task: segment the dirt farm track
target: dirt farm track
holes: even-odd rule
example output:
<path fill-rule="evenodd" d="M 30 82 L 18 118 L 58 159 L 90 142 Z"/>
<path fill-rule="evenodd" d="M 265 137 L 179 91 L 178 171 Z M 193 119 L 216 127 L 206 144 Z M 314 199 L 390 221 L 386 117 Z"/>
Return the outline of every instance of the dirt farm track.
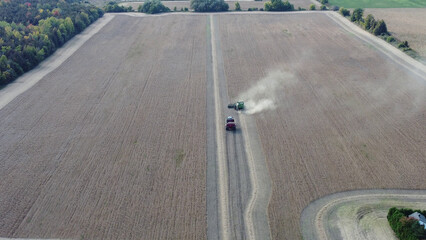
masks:
<path fill-rule="evenodd" d="M 302 212 L 312 201 L 337 192 L 367 189 L 426 189 L 423 178 L 426 168 L 426 77 L 410 63 L 387 50 L 385 43 L 374 43 L 361 36 L 336 14 L 322 12 L 280 14 L 170 14 L 151 16 L 136 13 L 107 15 L 113 19 L 100 29 L 59 66 L 0 109 L 0 237 L 18 238 L 129 239 L 298 239 L 302 237 L 300 219 Z M 224 133 L 223 120 L 229 114 L 234 114 L 241 127 L 234 133 Z M 247 111 L 238 113 L 225 108 L 229 100 L 246 100 Z M 261 160 L 265 162 L 265 172 L 256 170 Z M 260 209 L 266 221 L 256 217 Z M 271 192 L 262 192 L 269 183 Z"/>

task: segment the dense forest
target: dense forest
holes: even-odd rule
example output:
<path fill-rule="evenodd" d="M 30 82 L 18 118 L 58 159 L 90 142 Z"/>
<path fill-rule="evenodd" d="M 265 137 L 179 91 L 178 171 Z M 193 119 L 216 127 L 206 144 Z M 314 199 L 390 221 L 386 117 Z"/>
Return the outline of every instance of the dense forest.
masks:
<path fill-rule="evenodd" d="M 93 22 L 103 15 L 103 11 L 97 7 L 74 0 L 0 0 L 0 86 L 9 83 L 25 72 L 31 69 L 51 54 L 68 40 L 83 30 Z"/>

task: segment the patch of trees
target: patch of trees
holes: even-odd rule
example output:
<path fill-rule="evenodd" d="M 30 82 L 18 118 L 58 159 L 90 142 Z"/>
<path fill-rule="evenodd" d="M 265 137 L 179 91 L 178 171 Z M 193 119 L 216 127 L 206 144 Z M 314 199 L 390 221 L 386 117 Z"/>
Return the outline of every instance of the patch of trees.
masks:
<path fill-rule="evenodd" d="M 386 23 L 382 20 L 376 21 L 374 17 L 370 13 L 367 17 L 363 17 L 364 10 L 360 8 L 354 9 L 352 14 L 351 16 L 350 11 L 344 8 L 340 8 L 339 12 L 344 16 L 350 16 L 350 20 L 355 23 L 356 23 L 362 27 L 366 30 L 372 33 L 377 36 L 390 36 L 390 34 L 387 29 Z"/>
<path fill-rule="evenodd" d="M 294 5 L 291 4 L 287 1 L 283 2 L 282 0 L 273 0 L 266 2 L 264 5 L 265 11 L 293 11 L 294 9 Z"/>
<path fill-rule="evenodd" d="M 107 12 L 132 12 L 133 10 L 131 6 L 127 7 L 121 6 L 117 4 L 119 3 L 112 1 L 111 1 L 107 3 L 108 4 L 104 6 L 104 11 Z"/>
<path fill-rule="evenodd" d="M 350 20 L 355 23 L 362 27 L 369 32 L 375 35 L 392 44 L 408 54 L 414 58 L 418 56 L 416 52 L 410 48 L 407 41 L 401 41 L 390 35 L 392 34 L 388 32 L 386 24 L 384 20 L 376 20 L 373 15 L 369 14 L 364 19 L 363 14 L 364 13 L 363 9 L 358 8 L 353 11 L 352 15 L 350 15 L 349 10 L 343 9 L 345 8 L 340 8 L 340 13 L 344 16 L 350 16 Z"/>
<path fill-rule="evenodd" d="M 235 5 L 235 11 L 241 11 L 241 7 L 239 2 L 236 2 Z"/>
<path fill-rule="evenodd" d="M 322 4 L 320 5 L 325 5 L 329 3 L 329 1 L 327 0 L 316 0 Z"/>
<path fill-rule="evenodd" d="M 10 1 L 0 0 L 0 86 L 9 83 L 25 72 L 29 71 L 50 55 L 58 48 L 75 35 L 83 30 L 89 25 L 103 15 L 103 11 L 91 5 L 84 5 L 72 0 L 18 0 Z"/>
<path fill-rule="evenodd" d="M 350 10 L 349 10 L 345 8 L 341 7 L 339 10 L 339 12 L 342 16 L 347 17 L 345 16 L 350 16 Z"/>
<path fill-rule="evenodd" d="M 223 0 L 191 0 L 190 5 L 190 6 L 194 11 L 199 12 L 213 12 L 228 11 L 229 7 L 229 5 Z"/>
<path fill-rule="evenodd" d="M 188 12 L 189 10 L 187 7 L 183 8 L 182 6 L 180 9 L 181 12 Z M 178 10 L 176 6 L 173 8 L 174 13 L 175 12 L 179 11 Z"/>
<path fill-rule="evenodd" d="M 149 1 L 145 1 L 143 5 L 141 5 L 138 7 L 138 11 L 141 12 L 149 14 L 155 14 L 159 13 L 170 12 L 170 9 L 162 4 L 160 0 L 147 0 Z"/>
<path fill-rule="evenodd" d="M 426 231 L 422 225 L 420 225 L 416 219 L 408 217 L 411 213 L 418 212 L 422 214 L 422 215 L 426 215 L 426 211 L 407 209 L 404 208 L 400 209 L 394 208 L 389 209 L 387 217 L 389 223 L 396 235 L 400 240 L 411 240 L 426 239 Z"/>
<path fill-rule="evenodd" d="M 359 22 L 363 20 L 363 9 L 359 8 L 356 8 L 353 12 L 351 17 L 351 21 L 354 22 Z"/>

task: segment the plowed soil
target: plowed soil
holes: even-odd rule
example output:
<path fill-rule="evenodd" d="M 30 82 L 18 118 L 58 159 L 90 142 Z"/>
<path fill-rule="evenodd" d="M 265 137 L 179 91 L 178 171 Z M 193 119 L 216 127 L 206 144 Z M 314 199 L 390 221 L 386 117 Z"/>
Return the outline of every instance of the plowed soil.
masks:
<path fill-rule="evenodd" d="M 181 15 L 156 18 L 134 18 L 126 16 L 117 16 L 97 34 L 90 39 L 62 65 L 42 79 L 39 83 L 0 110 L 0 237 L 103 239 L 201 239 L 206 238 L 206 197 L 205 193 L 206 151 L 205 141 L 206 129 L 205 111 L 206 79 L 206 16 L 187 16 Z"/>
<path fill-rule="evenodd" d="M 426 86 L 425 81 L 402 67 L 370 45 L 341 28 L 325 14 L 312 14 L 254 15 L 219 15 L 219 21 L 224 63 L 230 98 L 238 99 L 241 94 L 260 83 L 259 89 L 247 92 L 246 96 L 253 92 L 271 100 L 274 104 L 254 114 L 272 181 L 272 197 L 268 208 L 272 239 L 301 239 L 299 220 L 302 210 L 313 200 L 331 193 L 355 189 L 390 188 L 425 189 L 426 185 L 422 180 L 426 167 Z"/>

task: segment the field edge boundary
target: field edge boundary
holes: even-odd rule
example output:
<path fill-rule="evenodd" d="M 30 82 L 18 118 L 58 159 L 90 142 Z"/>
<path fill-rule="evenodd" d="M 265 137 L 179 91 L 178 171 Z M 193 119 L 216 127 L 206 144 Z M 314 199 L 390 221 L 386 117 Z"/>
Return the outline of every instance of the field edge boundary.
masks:
<path fill-rule="evenodd" d="M 115 17 L 114 15 L 106 14 L 104 16 L 93 23 L 81 33 L 75 36 L 63 46 L 55 51 L 55 53 L 42 62 L 37 67 L 26 73 L 2 89 L 0 91 L 0 110 L 17 97 L 32 87 L 48 74 L 60 66 L 82 46 L 87 41 Z"/>
<path fill-rule="evenodd" d="M 425 81 L 426 81 L 426 66 L 406 54 L 383 40 L 367 32 L 351 22 L 339 14 L 335 12 L 326 12 L 325 14 L 332 20 L 342 28 L 347 31 L 355 35 L 358 39 L 371 45 L 378 51 L 379 51 L 385 55 L 390 59 L 396 63 L 402 66 L 409 71 L 413 73 Z"/>

